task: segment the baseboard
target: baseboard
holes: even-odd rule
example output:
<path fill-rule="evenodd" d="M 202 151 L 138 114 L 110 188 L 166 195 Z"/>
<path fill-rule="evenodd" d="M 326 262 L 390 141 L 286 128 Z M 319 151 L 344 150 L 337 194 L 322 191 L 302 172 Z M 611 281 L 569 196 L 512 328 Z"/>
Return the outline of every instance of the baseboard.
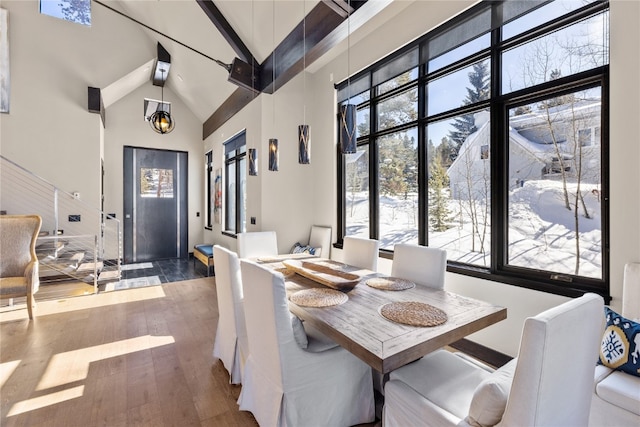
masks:
<path fill-rule="evenodd" d="M 510 356 L 497 351 L 490 348 L 466 339 L 462 339 L 451 344 L 450 347 L 467 354 L 488 364 L 497 368 L 502 366 L 514 358 Z"/>

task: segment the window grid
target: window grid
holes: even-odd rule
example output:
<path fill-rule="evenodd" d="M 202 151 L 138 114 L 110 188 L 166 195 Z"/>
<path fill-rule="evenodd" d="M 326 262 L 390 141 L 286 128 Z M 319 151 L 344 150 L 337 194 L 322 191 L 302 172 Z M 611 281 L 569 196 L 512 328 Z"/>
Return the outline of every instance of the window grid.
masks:
<path fill-rule="evenodd" d="M 507 247 L 508 184 L 504 171 L 508 169 L 508 110 L 531 99 L 557 96 L 576 91 L 586 86 L 602 88 L 602 113 L 607 110 L 608 96 L 608 53 L 603 65 L 503 94 L 501 54 L 508 49 L 520 46 L 575 23 L 607 13 L 609 3 L 597 1 L 572 12 L 536 26 L 507 40 L 501 40 L 501 26 L 495 24 L 491 32 L 491 45 L 445 66 L 440 65 L 430 75 L 427 69 L 429 62 L 423 62 L 429 55 L 422 52 L 418 78 L 389 90 L 388 81 L 379 83 L 386 86 L 386 92 L 371 84 L 367 99 L 358 105 L 358 112 L 364 116 L 368 110 L 368 130 L 358 134 L 358 149 L 367 149 L 369 157 L 368 187 L 369 220 L 368 229 L 370 238 L 380 239 L 379 139 L 383 137 L 414 127 L 418 128 L 418 243 L 428 245 L 429 238 L 428 225 L 430 168 L 428 159 L 433 157 L 427 146 L 429 125 L 467 115 L 490 111 L 490 135 L 489 146 L 478 147 L 477 157 L 490 167 L 490 209 L 488 222 L 494 224 L 490 231 L 491 261 L 485 266 L 449 260 L 448 269 L 458 273 L 568 296 L 577 296 L 587 291 L 599 293 L 609 299 L 608 270 L 608 206 L 606 197 L 602 197 L 603 204 L 601 209 L 602 257 L 601 277 L 583 277 L 579 275 L 556 274 L 552 271 L 533 271 L 508 264 Z M 466 68 L 481 61 L 488 62 L 490 95 L 477 101 L 428 115 L 426 107 L 428 101 L 427 92 L 430 82 Z M 389 99 L 416 89 L 418 96 L 418 115 L 416 119 L 380 129 L 376 127 L 378 106 Z M 589 144 L 601 147 L 601 186 L 597 195 L 608 193 L 607 119 L 603 113 L 601 126 L 589 128 Z M 338 150 L 339 195 L 338 206 L 339 243 L 349 231 L 346 211 L 349 202 L 345 200 L 344 157 Z M 358 80 L 360 84 L 380 66 L 375 65 L 353 77 L 351 81 Z M 428 42 L 419 40 L 403 51 L 409 51 L 417 46 L 428 46 Z M 450 24 L 441 34 L 455 27 L 456 23 L 465 21 L 463 16 Z M 382 249 L 381 256 L 391 258 L 392 250 Z M 483 2 L 476 9 L 492 7 Z M 344 91 L 346 86 L 340 83 L 336 89 Z M 391 60 L 401 55 L 391 54 Z M 469 16 L 478 12 L 472 9 Z M 361 125 L 359 113 L 357 125 Z M 524 185 L 524 179 L 517 184 Z"/>

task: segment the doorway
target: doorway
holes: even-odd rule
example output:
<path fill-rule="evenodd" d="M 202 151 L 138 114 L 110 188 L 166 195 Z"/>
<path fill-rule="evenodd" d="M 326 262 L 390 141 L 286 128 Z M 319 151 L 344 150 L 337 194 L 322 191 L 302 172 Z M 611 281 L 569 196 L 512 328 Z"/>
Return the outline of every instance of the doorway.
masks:
<path fill-rule="evenodd" d="M 188 258 L 188 217 L 187 212 L 188 204 L 187 183 L 188 171 L 187 152 L 163 150 L 124 146 L 124 240 L 124 263 L 143 262 L 171 258 Z"/>

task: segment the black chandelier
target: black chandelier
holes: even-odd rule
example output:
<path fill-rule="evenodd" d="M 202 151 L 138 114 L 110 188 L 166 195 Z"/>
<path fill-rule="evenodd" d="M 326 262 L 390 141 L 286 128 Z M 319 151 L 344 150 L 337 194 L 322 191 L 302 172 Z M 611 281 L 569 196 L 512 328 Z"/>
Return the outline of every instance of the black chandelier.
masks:
<path fill-rule="evenodd" d="M 156 132 L 162 134 L 170 133 L 175 127 L 175 122 L 168 111 L 164 109 L 169 108 L 169 104 L 165 104 L 163 101 L 163 95 L 164 83 L 161 87 L 161 102 L 158 106 L 155 112 L 151 114 L 149 118 L 149 122 L 152 129 Z M 164 82 L 164 67 L 159 70 L 162 74 L 162 79 Z"/>

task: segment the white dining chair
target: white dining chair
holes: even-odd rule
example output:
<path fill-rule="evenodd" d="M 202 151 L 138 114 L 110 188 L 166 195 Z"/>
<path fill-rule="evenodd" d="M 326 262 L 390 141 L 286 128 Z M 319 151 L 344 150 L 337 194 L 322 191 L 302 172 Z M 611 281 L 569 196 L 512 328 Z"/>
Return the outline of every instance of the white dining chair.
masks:
<path fill-rule="evenodd" d="M 378 240 L 363 238 L 352 236 L 345 236 L 343 240 L 343 262 L 346 264 L 373 271 L 377 271 L 379 248 L 380 244 Z"/>
<path fill-rule="evenodd" d="M 403 426 L 539 426 L 543 427 L 572 426 L 586 426 L 588 422 L 596 358 L 604 327 L 604 300 L 596 294 L 586 294 L 525 320 L 518 357 L 493 372 L 446 350 L 439 350 L 392 372 L 385 386 L 385 400 L 383 412 L 383 423 L 386 427 Z"/>
<path fill-rule="evenodd" d="M 229 373 L 229 379 L 231 384 L 238 384 L 242 382 L 242 371 L 248 355 L 248 347 L 243 302 L 243 291 L 239 259 L 235 253 L 219 245 L 213 245 L 216 273 L 215 279 L 219 317 L 214 343 L 213 356 L 220 359 Z"/>
<path fill-rule="evenodd" d="M 275 231 L 262 231 L 258 232 L 246 232 L 237 234 L 237 240 L 238 256 L 241 258 L 252 258 L 278 255 L 277 235 Z"/>
<path fill-rule="evenodd" d="M 242 277 L 245 291 L 245 312 L 250 354 L 245 367 L 241 392 L 238 401 L 241 410 L 251 411 L 260 426 L 349 426 L 371 422 L 375 419 L 373 390 L 369 366 L 339 345 L 320 352 L 305 351 L 295 341 L 283 275 L 248 260 L 241 260 Z"/>
<path fill-rule="evenodd" d="M 408 280 L 420 285 L 440 289 L 444 289 L 444 281 L 446 269 L 446 250 L 442 249 L 412 244 L 395 244 L 391 272 L 391 276 Z"/>
<path fill-rule="evenodd" d="M 314 225 L 311 228 L 309 240 L 308 245 L 315 248 L 320 248 L 320 253 L 315 254 L 326 259 L 330 258 L 331 242 L 331 235 L 332 229 L 329 227 Z"/>

